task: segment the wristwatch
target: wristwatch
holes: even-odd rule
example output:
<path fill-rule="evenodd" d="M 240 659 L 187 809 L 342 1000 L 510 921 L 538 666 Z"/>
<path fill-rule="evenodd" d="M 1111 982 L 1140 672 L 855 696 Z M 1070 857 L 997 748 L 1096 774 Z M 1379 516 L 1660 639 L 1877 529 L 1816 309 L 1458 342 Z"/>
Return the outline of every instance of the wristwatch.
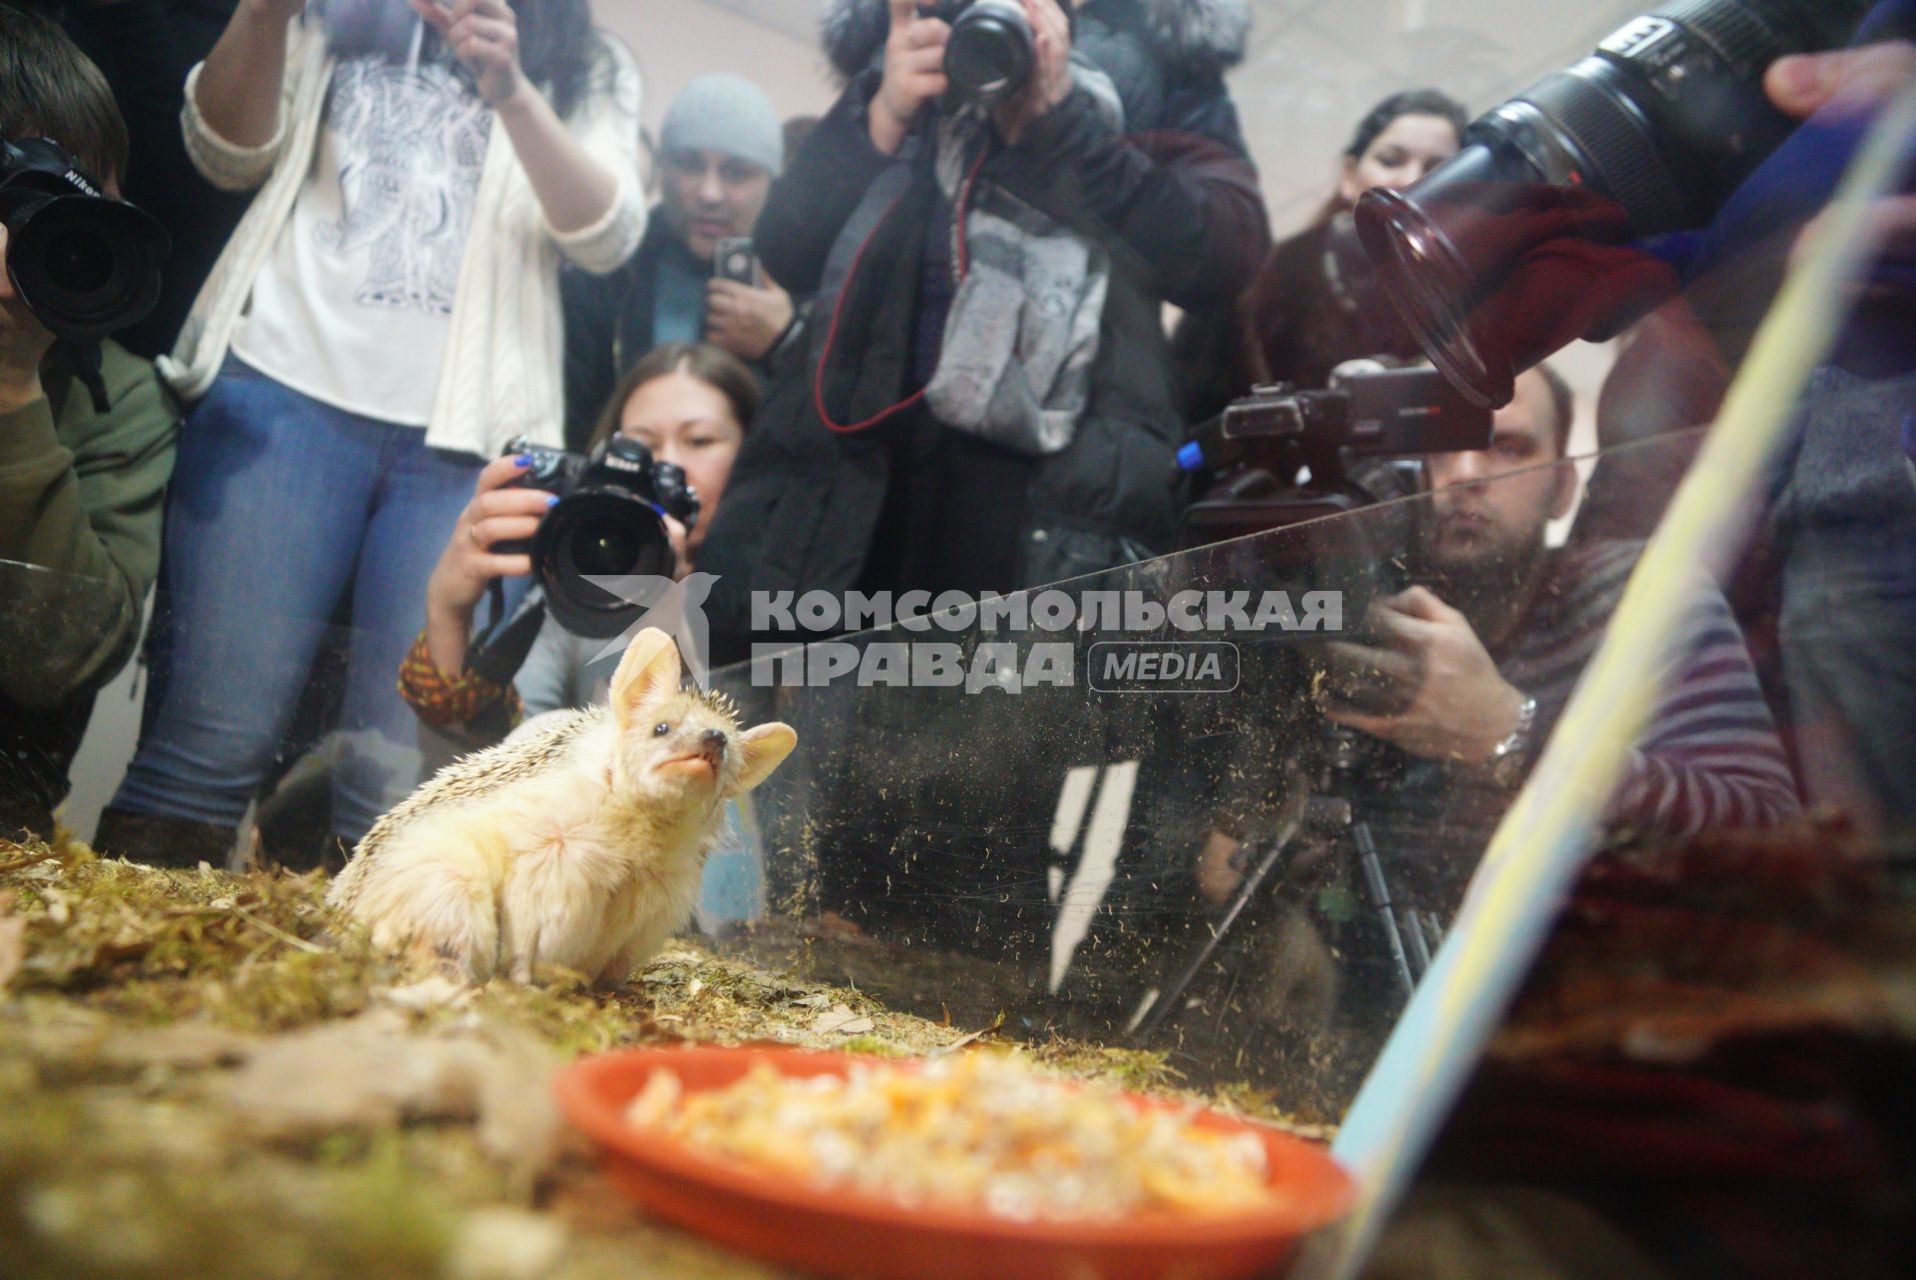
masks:
<path fill-rule="evenodd" d="M 1537 711 L 1537 703 L 1534 697 L 1525 696 L 1519 706 L 1516 725 L 1508 736 L 1496 745 L 1486 763 L 1486 767 L 1493 782 L 1506 789 L 1513 789 L 1521 782 L 1526 765 L 1532 733 Z"/>

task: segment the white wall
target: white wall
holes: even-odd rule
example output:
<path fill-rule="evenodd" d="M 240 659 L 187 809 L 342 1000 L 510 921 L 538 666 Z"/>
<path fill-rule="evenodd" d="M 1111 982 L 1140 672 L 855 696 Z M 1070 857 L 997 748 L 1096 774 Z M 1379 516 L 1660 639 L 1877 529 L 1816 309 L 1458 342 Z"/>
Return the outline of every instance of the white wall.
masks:
<path fill-rule="evenodd" d="M 643 114 L 648 129 L 654 137 L 670 101 L 693 77 L 714 72 L 734 72 L 758 83 L 770 96 L 783 119 L 802 114 L 822 114 L 836 95 L 816 39 L 805 39 L 704 0 L 592 0 L 599 23 L 620 36 L 634 52 L 645 80 Z"/>

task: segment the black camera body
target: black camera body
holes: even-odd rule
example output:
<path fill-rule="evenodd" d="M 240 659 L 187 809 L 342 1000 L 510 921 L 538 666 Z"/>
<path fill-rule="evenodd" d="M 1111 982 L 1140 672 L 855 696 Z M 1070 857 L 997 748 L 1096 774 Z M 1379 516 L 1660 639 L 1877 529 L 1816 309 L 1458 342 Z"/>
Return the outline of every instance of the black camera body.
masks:
<path fill-rule="evenodd" d="M 1855 35 L 1870 0 L 1675 0 L 1628 22 L 1579 63 L 1547 77 L 1470 125 L 1459 154 L 1403 192 L 1371 190 L 1355 206 L 1358 232 L 1390 296 L 1425 352 L 1474 402 L 1492 407 L 1509 403 L 1515 375 L 1576 338 L 1611 338 L 1677 290 L 1675 271 L 1635 245 L 1649 237 L 1702 227 L 1797 125 L 1769 103 L 1762 84 L 1767 66 L 1784 55 L 1837 48 Z"/>
<path fill-rule="evenodd" d="M 0 222 L 8 231 L 5 269 L 22 302 L 48 331 L 71 344 L 91 344 L 147 316 L 159 298 L 162 264 L 170 248 L 170 239 L 156 219 L 131 204 L 107 197 L 62 146 L 49 138 L 0 140 Z"/>
<path fill-rule="evenodd" d="M 524 474 L 505 487 L 540 489 L 559 497 L 531 540 L 498 541 L 490 549 L 499 554 L 528 554 L 552 616 L 573 634 L 602 639 L 619 635 L 637 615 L 639 607 L 585 580 L 593 576 L 671 578 L 677 566 L 663 518 L 669 515 L 690 529 L 701 512 L 698 498 L 680 466 L 655 460 L 643 444 L 617 433 L 587 456 L 517 438 L 506 445 L 503 453 L 532 458 Z"/>
<path fill-rule="evenodd" d="M 1033 33 L 1022 6 L 1014 0 L 939 0 L 919 7 L 920 16 L 944 20 L 950 28 L 943 65 L 953 95 L 960 100 L 989 107 L 1018 93 L 1028 82 L 1036 62 Z"/>

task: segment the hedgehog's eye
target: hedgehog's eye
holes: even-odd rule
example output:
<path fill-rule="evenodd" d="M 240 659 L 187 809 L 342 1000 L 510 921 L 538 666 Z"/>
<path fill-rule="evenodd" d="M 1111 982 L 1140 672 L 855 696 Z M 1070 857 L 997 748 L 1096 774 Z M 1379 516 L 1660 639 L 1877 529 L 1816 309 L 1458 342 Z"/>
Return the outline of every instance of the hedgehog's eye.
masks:
<path fill-rule="evenodd" d="M 665 736 L 671 731 L 672 727 L 669 723 L 661 722 L 656 725 L 653 730 L 654 736 Z"/>

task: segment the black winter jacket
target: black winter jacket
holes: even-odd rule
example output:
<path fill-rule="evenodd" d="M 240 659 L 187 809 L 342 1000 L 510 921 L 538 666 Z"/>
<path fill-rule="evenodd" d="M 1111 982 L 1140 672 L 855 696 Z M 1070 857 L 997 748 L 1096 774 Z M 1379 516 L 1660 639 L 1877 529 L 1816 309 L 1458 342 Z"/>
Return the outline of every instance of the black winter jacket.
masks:
<path fill-rule="evenodd" d="M 1165 300 L 1187 308 L 1223 304 L 1248 280 L 1270 243 L 1264 209 L 1222 74 L 1242 53 L 1247 23 L 1243 0 L 1088 0 L 1075 15 L 1074 50 L 1110 75 L 1124 104 L 1125 131 L 1112 129 L 1082 88 L 985 160 L 979 175 L 1100 242 L 1112 255 L 1111 277 L 1087 407 L 1071 444 L 1055 455 L 1019 460 L 1025 474 L 1016 579 L 990 585 L 1005 591 L 1086 573 L 1163 551 L 1175 532 L 1174 452 L 1184 435 L 1160 316 Z M 897 436 L 882 429 L 840 434 L 825 426 L 815 395 L 823 342 L 837 328 L 827 389 L 848 394 L 854 410 L 881 408 L 906 397 L 923 227 L 908 224 L 934 201 L 926 122 L 895 158 L 881 155 L 869 141 L 866 107 L 877 88 L 888 19 L 885 0 L 838 0 L 826 24 L 827 50 L 849 86 L 776 183 L 756 231 L 766 270 L 793 294 L 817 290 L 829 257 L 869 189 L 896 166 L 915 166 L 896 211 L 873 230 L 834 317 L 823 298 L 811 326 L 811 351 L 777 380 L 736 463 L 699 564 L 720 577 L 707 608 L 716 629 L 737 636 L 745 629 L 750 591 L 844 591 L 859 584 L 884 504 Z"/>
<path fill-rule="evenodd" d="M 568 449 L 585 452 L 592 432 L 624 371 L 654 348 L 654 287 L 662 261 L 675 257 L 691 273 L 707 280 L 713 272 L 710 261 L 696 259 L 669 225 L 660 208 L 651 209 L 644 239 L 629 260 L 611 273 L 595 274 L 569 265 L 562 270 L 560 279 L 565 331 L 565 437 Z"/>

